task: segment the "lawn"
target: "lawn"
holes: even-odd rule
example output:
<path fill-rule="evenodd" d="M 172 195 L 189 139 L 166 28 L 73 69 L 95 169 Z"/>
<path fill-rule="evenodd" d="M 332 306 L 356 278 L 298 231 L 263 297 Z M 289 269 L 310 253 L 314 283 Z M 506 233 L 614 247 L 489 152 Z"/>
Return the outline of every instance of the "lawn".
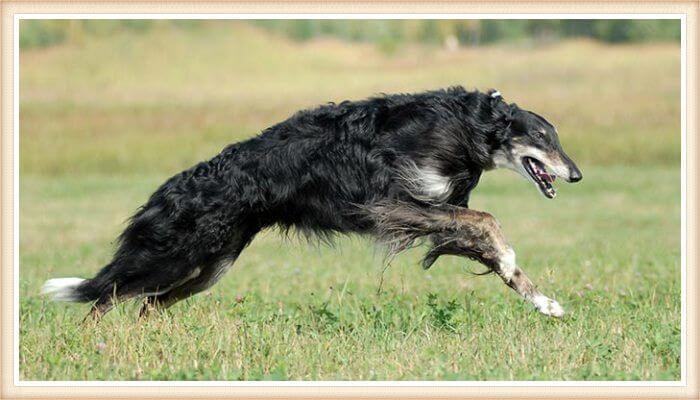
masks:
<path fill-rule="evenodd" d="M 677 44 L 606 46 L 583 40 L 533 48 L 502 45 L 454 52 L 410 46 L 389 57 L 367 44 L 348 44 L 325 39 L 298 44 L 236 22 L 187 31 L 164 28 L 141 34 L 127 33 L 23 52 L 20 58 L 20 380 L 680 380 L 680 153 L 679 56 Z M 52 303 L 37 294 L 44 280 L 53 277 L 90 276 L 109 260 L 114 241 L 126 219 L 164 179 L 202 159 L 212 156 L 228 143 L 252 135 L 304 106 L 385 92 L 422 90 L 454 84 L 482 88 L 497 87 L 507 99 L 543 114 L 556 123 L 565 149 L 580 165 L 585 179 L 577 185 L 560 184 L 556 200 L 546 200 L 527 182 L 507 170 L 487 173 L 473 195 L 470 207 L 495 214 L 518 255 L 518 262 L 544 293 L 560 301 L 568 314 L 561 320 L 542 317 L 494 276 L 475 276 L 483 267 L 461 258 L 443 257 L 427 272 L 418 265 L 424 249 L 408 250 L 384 269 L 382 251 L 367 237 L 338 237 L 333 247 L 280 237 L 274 230 L 259 235 L 221 282 L 211 289 L 147 320 L 137 321 L 138 303 L 121 304 L 99 324 L 80 322 L 89 309 L 86 305 Z M 485 66 L 483 59 L 500 59 Z"/>

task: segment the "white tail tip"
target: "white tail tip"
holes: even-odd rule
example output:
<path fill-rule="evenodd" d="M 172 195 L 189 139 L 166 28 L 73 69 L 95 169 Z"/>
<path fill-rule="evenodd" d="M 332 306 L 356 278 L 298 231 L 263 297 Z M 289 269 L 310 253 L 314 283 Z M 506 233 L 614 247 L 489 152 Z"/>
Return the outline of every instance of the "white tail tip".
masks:
<path fill-rule="evenodd" d="M 78 299 L 78 294 L 75 289 L 86 279 L 78 278 L 59 278 L 55 279 L 51 279 L 46 281 L 42 287 L 41 292 L 44 295 L 50 295 L 53 301 L 74 301 Z"/>

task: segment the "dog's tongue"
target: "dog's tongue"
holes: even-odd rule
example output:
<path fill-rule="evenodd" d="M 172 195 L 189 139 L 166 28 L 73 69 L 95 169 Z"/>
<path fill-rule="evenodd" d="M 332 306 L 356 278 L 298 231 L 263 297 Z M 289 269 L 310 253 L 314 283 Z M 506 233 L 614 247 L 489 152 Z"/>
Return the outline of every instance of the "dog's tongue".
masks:
<path fill-rule="evenodd" d="M 539 172 L 538 170 L 538 175 L 543 181 L 551 183 L 555 181 L 556 177 L 555 175 L 552 175 L 545 172 Z"/>

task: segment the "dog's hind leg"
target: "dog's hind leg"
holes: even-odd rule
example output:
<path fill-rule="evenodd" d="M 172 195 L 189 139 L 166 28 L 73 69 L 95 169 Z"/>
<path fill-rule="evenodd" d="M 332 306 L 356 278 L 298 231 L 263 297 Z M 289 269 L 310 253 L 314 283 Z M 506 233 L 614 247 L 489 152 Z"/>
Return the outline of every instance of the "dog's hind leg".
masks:
<path fill-rule="evenodd" d="M 382 205 L 373 211 L 379 212 L 377 220 L 380 237 L 389 244 L 391 249 L 400 251 L 421 237 L 428 236 L 433 246 L 423 259 L 423 266 L 426 270 L 442 255 L 453 255 L 464 256 L 478 261 L 488 267 L 494 272 L 508 285 L 545 315 L 560 317 L 564 314 L 562 307 L 555 301 L 543 295 L 515 262 L 515 253 L 505 238 L 496 219 L 491 214 L 454 206 L 445 206 L 425 208 L 406 204 Z"/>
<path fill-rule="evenodd" d="M 182 300 L 207 289 L 212 286 L 225 271 L 229 268 L 232 263 L 225 265 L 222 263 L 216 263 L 203 268 L 202 275 L 185 282 L 169 291 L 162 294 L 147 296 L 139 313 L 140 318 L 146 317 L 154 311 L 161 311 L 169 307 Z"/>
<path fill-rule="evenodd" d="M 104 315 L 114 307 L 114 302 L 112 296 L 109 297 L 101 298 L 96 301 L 92 306 L 89 312 L 82 321 L 85 322 L 89 319 L 91 319 L 96 322 L 99 322 Z"/>
<path fill-rule="evenodd" d="M 148 316 L 152 311 L 163 310 L 186 298 L 203 291 L 214 285 L 232 265 L 235 260 L 227 257 L 210 264 L 204 267 L 198 276 L 187 281 L 163 294 L 147 296 L 138 316 L 141 318 Z"/>
<path fill-rule="evenodd" d="M 222 255 L 207 263 L 201 267 L 196 268 L 197 273 L 184 280 L 167 292 L 155 295 L 147 296 L 141 309 L 139 315 L 140 318 L 147 317 L 153 310 L 163 310 L 182 300 L 207 289 L 214 285 L 230 268 L 243 250 L 252 240 L 257 232 L 257 229 L 250 229 L 236 234 Z"/>

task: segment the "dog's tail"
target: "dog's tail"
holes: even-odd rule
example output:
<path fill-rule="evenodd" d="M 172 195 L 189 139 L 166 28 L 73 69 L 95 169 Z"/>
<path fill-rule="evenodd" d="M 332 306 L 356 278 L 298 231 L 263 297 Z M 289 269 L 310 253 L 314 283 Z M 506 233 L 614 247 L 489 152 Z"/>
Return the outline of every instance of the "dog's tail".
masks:
<path fill-rule="evenodd" d="M 59 278 L 47 280 L 42 287 L 41 292 L 42 294 L 51 296 L 52 300 L 57 301 L 79 301 L 82 297 L 79 288 L 82 283 L 86 281 L 85 279 L 72 277 L 73 278 Z"/>
<path fill-rule="evenodd" d="M 49 279 L 43 284 L 40 294 L 50 296 L 52 301 L 81 302 L 88 302 L 97 300 L 101 295 L 103 291 L 103 287 L 108 284 L 106 277 L 104 273 L 100 273 L 92 279 L 86 279 L 74 277 Z"/>

